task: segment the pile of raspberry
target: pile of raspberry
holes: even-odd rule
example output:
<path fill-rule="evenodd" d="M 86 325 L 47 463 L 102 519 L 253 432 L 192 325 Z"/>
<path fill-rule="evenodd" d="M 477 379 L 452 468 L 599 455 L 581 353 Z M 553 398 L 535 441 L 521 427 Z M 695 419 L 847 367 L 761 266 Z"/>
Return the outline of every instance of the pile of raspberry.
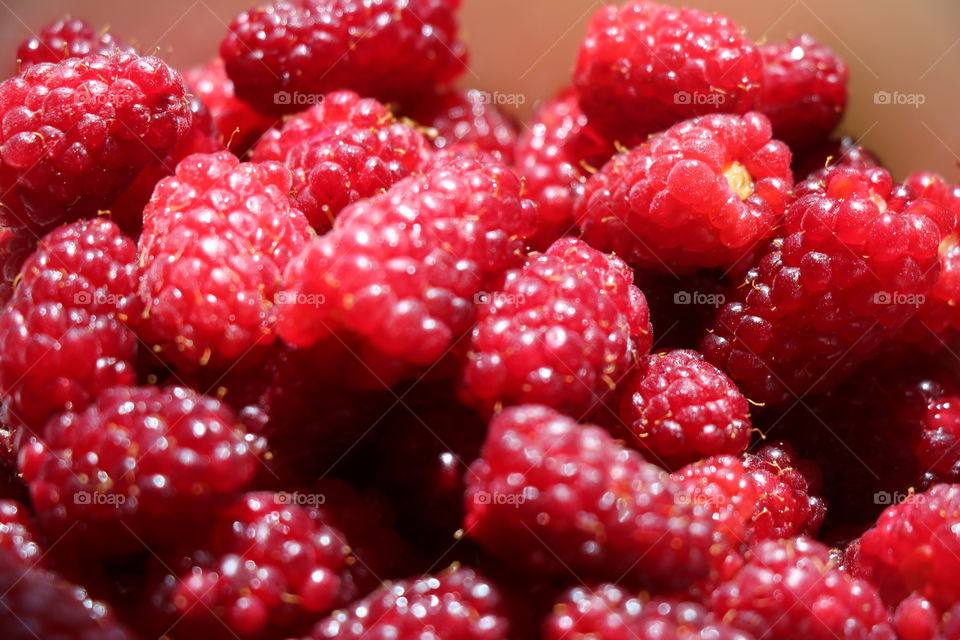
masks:
<path fill-rule="evenodd" d="M 179 70 L 103 27 L 67 17 L 41 28 L 16 49 L 17 71 L 0 88 L 0 639 L 29 640 L 953 640 L 960 638 L 960 389 L 955 356 L 960 346 L 960 186 L 922 169 L 897 182 L 870 151 L 834 133 L 847 105 L 848 66 L 811 34 L 757 45 L 727 16 L 640 0 L 599 8 L 588 25 L 569 81 L 524 124 L 484 87 L 463 86 L 469 57 L 458 26 L 461 0 L 275 0 L 240 13 L 227 27 L 216 58 Z"/>

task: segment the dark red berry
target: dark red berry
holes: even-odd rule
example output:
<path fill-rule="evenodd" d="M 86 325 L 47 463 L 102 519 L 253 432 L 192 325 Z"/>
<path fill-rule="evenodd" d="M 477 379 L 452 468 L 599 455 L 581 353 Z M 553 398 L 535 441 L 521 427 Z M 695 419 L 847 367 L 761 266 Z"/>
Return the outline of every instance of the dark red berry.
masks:
<path fill-rule="evenodd" d="M 116 51 L 134 53 L 133 48 L 128 46 L 107 29 L 98 30 L 82 19 L 66 17 L 52 22 L 43 27 L 37 34 L 21 43 L 16 51 L 21 70 L 39 63 L 57 63 L 69 58 L 77 58 L 93 54 L 106 55 Z"/>

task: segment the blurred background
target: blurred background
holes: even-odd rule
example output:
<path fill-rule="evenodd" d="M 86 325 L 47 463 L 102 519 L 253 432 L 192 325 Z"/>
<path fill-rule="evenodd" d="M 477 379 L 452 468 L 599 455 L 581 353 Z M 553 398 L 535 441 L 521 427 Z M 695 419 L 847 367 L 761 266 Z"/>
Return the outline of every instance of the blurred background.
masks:
<path fill-rule="evenodd" d="M 960 182 L 960 79 L 960 1 L 948 0 L 684 0 L 685 5 L 728 14 L 758 42 L 808 32 L 844 56 L 851 69 L 851 101 L 841 130 L 877 152 L 897 178 L 918 169 L 939 171 L 951 182 Z M 538 104 L 570 81 L 576 50 L 590 16 L 603 2 L 596 0 L 463 0 L 462 32 L 471 49 L 470 67 L 463 80 L 464 86 L 515 96 L 513 108 L 522 119 Z M 125 0 L 0 0 L 0 43 L 8 55 L 4 69 L 6 77 L 17 71 L 13 53 L 18 43 L 52 19 L 69 14 L 105 27 L 183 69 L 213 57 L 233 14 L 255 3 L 248 0 L 165 0 L 156 3 Z"/>

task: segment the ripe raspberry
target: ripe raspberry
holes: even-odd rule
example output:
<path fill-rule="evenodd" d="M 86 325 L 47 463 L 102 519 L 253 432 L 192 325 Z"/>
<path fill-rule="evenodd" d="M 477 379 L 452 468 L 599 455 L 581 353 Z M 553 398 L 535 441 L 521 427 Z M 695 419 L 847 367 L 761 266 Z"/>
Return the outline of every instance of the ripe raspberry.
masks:
<path fill-rule="evenodd" d="M 5 228 L 0 230 L 0 305 L 5 305 L 12 295 L 23 265 L 36 247 L 37 239 L 35 235 L 28 231 L 17 231 Z"/>
<path fill-rule="evenodd" d="M 950 607 L 960 599 L 960 559 L 960 538 L 955 524 L 960 520 L 960 485 L 938 484 L 923 493 L 908 496 L 902 503 L 890 506 L 883 512 L 873 528 L 864 533 L 860 540 L 853 562 L 854 571 L 875 584 L 887 603 L 894 606 L 914 591 L 939 606 Z"/>
<path fill-rule="evenodd" d="M 315 508 L 291 503 L 297 494 L 257 492 L 246 494 L 220 513 L 203 547 L 180 557 L 174 564 L 166 563 L 177 575 L 167 575 L 151 596 L 151 604 L 165 621 L 161 630 L 174 631 L 174 637 L 237 638 L 287 637 L 305 631 L 312 620 L 334 608 L 341 588 L 340 573 L 345 566 L 349 550 L 341 533 L 325 523 Z"/>
<path fill-rule="evenodd" d="M 747 274 L 746 283 L 722 309 L 701 346 L 708 359 L 726 372 L 752 401 L 777 405 L 814 390 L 826 390 L 851 373 L 857 366 L 895 336 L 916 308 L 904 303 L 927 296 L 938 276 L 937 251 L 950 212 L 925 200 L 907 201 L 891 188 L 890 175 L 880 169 L 857 170 L 842 168 L 831 170 L 823 180 L 813 179 L 797 187 L 798 199 L 788 208 L 783 227 L 784 234 Z"/>
<path fill-rule="evenodd" d="M 222 59 L 217 58 L 204 65 L 189 70 L 184 73 L 184 78 L 187 84 L 208 109 L 221 139 L 227 143 L 230 150 L 240 157 L 244 156 L 268 129 L 278 122 L 275 118 L 261 115 L 236 96 L 233 83 L 227 75 Z"/>
<path fill-rule="evenodd" d="M 817 495 L 821 487 L 820 470 L 812 461 L 799 459 L 792 447 L 784 442 L 775 442 L 761 447 L 757 452 L 744 456 L 744 468 L 749 472 L 758 497 L 748 534 L 752 540 L 783 539 L 805 534 L 814 535 L 820 527 L 826 514 L 826 502 Z"/>
<path fill-rule="evenodd" d="M 35 442 L 20 451 L 19 468 L 30 489 L 31 498 L 43 530 L 55 536 L 70 532 L 102 552 L 116 554 L 138 544 L 128 539 L 132 535 L 160 544 L 174 539 L 187 523 L 203 521 L 218 502 L 243 488 L 256 475 L 259 444 L 245 435 L 234 413 L 219 402 L 182 387 L 158 388 L 117 387 L 100 392 L 94 403 L 84 410 L 61 413 L 46 425 L 42 442 Z"/>
<path fill-rule="evenodd" d="M 144 213 L 144 230 L 139 242 L 140 262 L 144 271 L 139 293 L 146 306 L 140 328 L 142 337 L 165 359 L 185 369 L 211 364 L 216 367 L 227 366 L 256 347 L 272 343 L 276 309 L 274 296 L 278 292 L 283 268 L 309 239 L 307 220 L 289 202 L 290 174 L 277 163 L 242 163 L 228 152 L 192 155 L 177 165 L 176 175 L 161 181 Z"/>
<path fill-rule="evenodd" d="M 352 203 L 383 192 L 401 179 L 424 168 L 429 158 L 429 141 L 410 124 L 396 121 L 387 107 L 372 99 L 365 99 L 352 92 L 341 91 L 328 94 L 324 102 L 290 118 L 279 131 L 268 133 L 255 147 L 252 158 L 259 162 L 272 160 L 286 164 L 293 174 L 293 201 L 318 232 L 326 231 L 343 208 Z"/>
<path fill-rule="evenodd" d="M 94 214 L 123 191 L 144 167 L 163 157 L 184 137 L 192 122 L 185 87 L 179 74 L 158 59 L 117 52 L 108 56 L 93 55 L 31 66 L 0 85 L 0 110 L 4 123 L 0 144 L 0 188 L 4 192 L 15 190 L 24 210 L 18 216 L 13 209 L 0 210 L 4 226 L 47 228 L 70 217 Z"/>
<path fill-rule="evenodd" d="M 707 458 L 682 468 L 672 474 L 670 478 L 682 486 L 684 500 L 693 504 L 701 504 L 710 508 L 719 529 L 730 542 L 732 547 L 740 547 L 752 537 L 752 521 L 757 511 L 758 488 L 752 476 L 739 457 L 724 455 Z M 740 558 L 724 558 L 725 565 Z"/>
<path fill-rule="evenodd" d="M 533 254 L 523 268 L 507 272 L 503 286 L 484 296 L 479 309 L 462 378 L 461 396 L 487 414 L 503 406 L 537 403 L 576 417 L 585 417 L 597 408 L 630 371 L 637 359 L 649 351 L 653 336 L 644 295 L 632 284 L 633 273 L 620 259 L 600 253 L 579 239 L 561 238 L 543 254 Z"/>
<path fill-rule="evenodd" d="M 401 114 L 412 119 L 422 126 L 435 130 L 432 142 L 437 149 L 445 149 L 466 147 L 492 153 L 496 159 L 510 165 L 514 160 L 514 150 L 517 140 L 517 129 L 512 119 L 494 103 L 489 100 L 488 94 L 475 90 L 462 91 L 452 90 L 423 98 Z"/>
<path fill-rule="evenodd" d="M 829 140 L 799 156 L 794 157 L 794 179 L 798 183 L 814 177 L 821 178 L 825 176 L 829 168 L 843 167 L 862 170 L 883 166 L 875 154 L 860 145 L 852 138 L 844 136 L 838 140 Z"/>
<path fill-rule="evenodd" d="M 565 90 L 538 110 L 531 125 L 521 134 L 516 147 L 516 165 L 518 173 L 525 179 L 526 194 L 538 205 L 538 229 L 529 242 L 536 248 L 545 249 L 556 239 L 573 231 L 575 227 L 573 216 L 574 204 L 583 192 L 583 185 L 589 172 L 602 167 L 615 152 L 615 148 L 590 126 L 586 117 L 582 112 L 575 91 Z"/>
<path fill-rule="evenodd" d="M 499 589 L 471 569 L 454 565 L 437 575 L 401 581 L 383 587 L 345 610 L 338 611 L 316 625 L 310 636 L 310 640 L 340 639 L 391 638 L 395 640 L 416 640 L 431 637 L 447 640 L 505 640 L 509 635 L 509 624 L 503 613 L 504 605 Z"/>
<path fill-rule="evenodd" d="M 665 599 L 651 599 L 645 592 L 635 596 L 617 585 L 603 584 L 594 588 L 576 587 L 565 593 L 544 623 L 544 640 L 567 640 L 571 638 L 602 638 L 606 640 L 656 640 L 663 638 L 690 640 L 753 640 L 749 634 L 730 627 L 714 617 L 699 604 Z"/>
<path fill-rule="evenodd" d="M 806 33 L 783 42 L 770 43 L 759 46 L 764 62 L 764 68 L 759 94 L 755 108 L 769 118 L 776 138 L 784 141 L 794 149 L 808 149 L 827 139 L 842 118 L 847 102 L 847 84 L 849 77 L 847 65 L 836 53 Z"/>
<path fill-rule="evenodd" d="M 888 623 L 887 613 L 877 593 L 870 584 L 832 566 L 828 548 L 808 538 L 800 537 L 783 540 L 761 542 L 752 548 L 747 562 L 735 576 L 712 593 L 710 603 L 713 614 L 735 627 L 743 629 L 760 638 L 775 638 L 779 640 L 834 640 L 838 638 L 864 640 L 895 640 L 895 636 Z"/>
<path fill-rule="evenodd" d="M 108 605 L 92 599 L 83 588 L 67 583 L 59 576 L 42 568 L 32 567 L 25 570 L 21 560 L 11 551 L 0 548 L 0 591 L 4 594 L 3 605 L 0 609 L 0 625 L 5 640 L 62 640 L 71 639 L 94 640 L 135 640 L 135 636 L 119 623 Z"/>
<path fill-rule="evenodd" d="M 458 39 L 456 13 L 461 0 L 377 0 L 373 2 L 353 0 L 278 0 L 241 13 L 231 23 L 229 33 L 221 44 L 220 53 L 238 96 L 263 113 L 277 115 L 295 112 L 303 108 L 302 98 L 317 97 L 334 90 L 347 89 L 383 100 L 415 97 L 439 85 L 447 85 L 465 69 L 466 48 Z"/>
<path fill-rule="evenodd" d="M 648 135 L 686 119 L 711 113 L 746 113 L 755 101 L 763 71 L 762 59 L 757 49 L 728 17 L 693 9 L 679 9 L 644 0 L 634 0 L 621 7 L 606 6 L 594 14 L 580 48 L 574 80 L 584 112 L 612 140 L 617 140 L 629 147 L 642 143 Z"/>
<path fill-rule="evenodd" d="M 522 200 L 522 184 L 507 167 L 463 158 L 398 183 L 386 193 L 352 205 L 338 217 L 331 233 L 311 241 L 285 271 L 282 307 L 278 331 L 286 342 L 303 347 L 334 334 L 358 338 L 357 352 L 373 371 L 402 365 L 424 366 L 435 362 L 472 326 L 476 312 L 475 295 L 491 288 L 498 276 L 521 261 L 523 238 L 533 229 L 535 213 L 531 202 Z"/>
<path fill-rule="evenodd" d="M 493 418 L 481 458 L 473 464 L 467 480 L 465 532 L 494 555 L 525 566 L 542 575 L 563 575 L 569 570 L 586 578 L 623 580 L 625 584 L 651 584 L 680 589 L 708 576 L 711 568 L 727 551 L 710 507 L 689 499 L 684 487 L 634 452 L 618 444 L 606 431 L 593 425 L 584 426 L 545 407 L 529 405 L 509 408 Z"/>
<path fill-rule="evenodd" d="M 656 271 L 689 272 L 705 267 L 730 266 L 771 234 L 787 204 L 792 184 L 789 149 L 779 141 L 771 140 L 770 126 L 765 117 L 754 111 L 744 116 L 714 115 L 680 123 L 633 150 L 613 157 L 602 170 L 587 181 L 583 198 L 576 203 L 575 214 L 586 240 L 600 249 L 616 252 L 632 265 Z"/>
<path fill-rule="evenodd" d="M 135 380 L 136 337 L 124 323 L 140 316 L 140 305 L 136 296 L 137 276 L 135 245 L 110 220 L 94 219 L 65 225 L 46 235 L 24 265 L 21 278 L 8 305 L 0 314 L 0 384 L 11 426 L 26 426 L 32 432 L 40 431 L 50 415 L 63 410 L 80 410 L 105 389 L 118 384 L 132 384 Z"/>
<path fill-rule="evenodd" d="M 107 55 L 113 52 L 135 53 L 134 49 L 128 46 L 108 30 L 97 31 L 87 22 L 81 19 L 67 17 L 52 22 L 43 27 L 38 34 L 22 42 L 17 49 L 17 57 L 21 70 L 40 63 L 57 63 L 70 58 L 78 58 L 93 54 Z"/>
<path fill-rule="evenodd" d="M 705 361 L 699 353 L 687 349 L 656 353 L 645 358 L 640 368 L 625 385 L 621 397 L 620 415 L 631 437 L 629 442 L 648 454 L 674 468 L 713 455 L 742 453 L 749 444 L 751 425 L 748 403 L 733 383 L 718 369 Z"/>
<path fill-rule="evenodd" d="M 43 555 L 38 542 L 39 538 L 34 528 L 29 511 L 25 506 L 13 500 L 2 499 L 0 503 L 0 553 L 10 553 L 10 557 L 15 558 L 22 562 L 24 566 L 32 566 L 43 563 Z"/>

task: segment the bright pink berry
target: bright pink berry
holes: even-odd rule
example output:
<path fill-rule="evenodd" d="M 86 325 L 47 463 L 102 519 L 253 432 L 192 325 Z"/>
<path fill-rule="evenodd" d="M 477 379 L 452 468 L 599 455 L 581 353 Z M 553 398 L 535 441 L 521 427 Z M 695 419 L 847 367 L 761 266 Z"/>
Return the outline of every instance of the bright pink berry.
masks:
<path fill-rule="evenodd" d="M 601 250 L 614 251 L 632 265 L 655 271 L 688 272 L 707 267 L 730 266 L 771 235 L 789 200 L 792 181 L 789 150 L 783 143 L 771 139 L 770 123 L 760 113 L 752 112 L 743 116 L 711 115 L 678 124 L 631 151 L 615 156 L 586 183 L 584 194 L 574 210 L 585 239 Z"/>
<path fill-rule="evenodd" d="M 610 138 L 631 147 L 642 142 L 648 135 L 686 119 L 711 113 L 745 113 L 756 99 L 763 70 L 762 59 L 757 49 L 728 17 L 693 9 L 680 9 L 645 0 L 634 0 L 621 7 L 613 5 L 602 7 L 591 20 L 585 40 L 581 44 L 574 79 L 584 113 Z"/>
<path fill-rule="evenodd" d="M 447 85 L 465 69 L 466 48 L 457 38 L 457 12 L 461 0 L 331 0 L 279 0 L 241 13 L 231 23 L 229 33 L 220 46 L 220 54 L 239 97 L 263 113 L 277 115 L 297 112 L 332 90 L 347 89 L 383 100 L 417 97 L 439 85 Z"/>
<path fill-rule="evenodd" d="M 735 295 L 720 311 L 701 347 L 708 359 L 726 372 L 752 401 L 776 405 L 814 390 L 826 390 L 850 374 L 858 365 L 892 339 L 917 308 L 915 303 L 928 295 L 938 275 L 938 248 L 951 213 L 929 201 L 904 199 L 892 186 L 889 174 L 880 169 L 861 170 L 837 168 L 821 180 L 813 179 L 796 187 L 798 198 L 788 209 L 782 228 L 783 235 L 756 263 Z"/>
<path fill-rule="evenodd" d="M 533 229 L 536 214 L 531 203 L 522 199 L 522 182 L 507 167 L 464 158 L 399 182 L 386 193 L 351 205 L 339 215 L 331 232 L 310 242 L 288 268 L 284 276 L 283 304 L 278 329 L 282 339 L 293 345 L 306 346 L 335 334 L 341 339 L 358 339 L 357 352 L 372 371 L 404 365 L 422 366 L 431 364 L 447 352 L 455 340 L 471 328 L 476 314 L 478 293 L 492 290 L 497 276 L 522 261 L 523 238 Z"/>
<path fill-rule="evenodd" d="M 51 22 L 43 27 L 37 34 L 21 43 L 16 51 L 21 70 L 33 65 L 43 63 L 57 63 L 70 58 L 78 58 L 93 54 L 106 55 L 116 51 L 135 53 L 133 49 L 106 29 L 98 31 L 87 22 L 81 19 L 68 17 Z"/>
<path fill-rule="evenodd" d="M 1 209 L 4 225 L 12 227 L 49 227 L 72 216 L 91 215 L 109 203 L 129 186 L 140 170 L 164 157 L 186 134 L 192 121 L 184 83 L 179 74 L 157 58 L 117 52 L 108 56 L 94 55 L 57 62 L 33 65 L 0 85 L 0 112 L 4 124 L 0 138 L 0 187 L 5 193 L 15 189 L 24 207 L 23 215 L 15 215 L 12 209 Z"/>
<path fill-rule="evenodd" d="M 764 62 L 764 71 L 755 108 L 769 118 L 776 138 L 784 141 L 794 149 L 809 149 L 826 139 L 841 120 L 847 103 L 847 84 L 849 76 L 847 65 L 837 54 L 808 35 L 804 34 L 782 42 L 769 43 L 759 46 Z"/>
<path fill-rule="evenodd" d="M 242 163 L 228 152 L 192 155 L 178 164 L 174 176 L 160 181 L 144 213 L 144 230 L 139 241 L 140 261 L 144 270 L 139 292 L 145 306 L 140 328 L 141 336 L 165 359 L 187 369 L 210 364 L 220 367 L 228 365 L 255 347 L 272 343 L 281 273 L 288 262 L 308 242 L 309 230 L 305 217 L 290 205 L 290 173 L 278 163 Z"/>
<path fill-rule="evenodd" d="M 318 232 L 326 231 L 343 208 L 352 203 L 383 192 L 401 179 L 424 168 L 430 156 L 430 144 L 412 124 L 396 120 L 387 107 L 373 99 L 363 98 L 353 92 L 339 91 L 326 96 L 324 102 L 288 119 L 280 130 L 268 132 L 255 147 L 252 157 L 254 161 L 275 161 L 283 163 L 291 170 L 293 177 L 293 201 Z"/>
<path fill-rule="evenodd" d="M 488 414 L 499 407 L 521 404 L 542 404 L 577 418 L 588 416 L 624 378 L 638 358 L 649 352 L 653 337 L 647 305 L 642 293 L 632 284 L 633 272 L 618 258 L 598 252 L 576 238 L 563 238 L 554 243 L 544 254 L 533 254 L 524 267 L 508 272 L 500 289 L 483 294 L 462 378 L 462 397 Z"/>
<path fill-rule="evenodd" d="M 690 499 L 685 487 L 613 439 L 605 429 L 590 425 L 584 426 L 547 408 L 531 405 L 508 408 L 493 418 L 481 456 L 467 475 L 465 532 L 495 556 L 544 575 L 565 575 L 568 570 L 585 578 L 622 580 L 626 583 L 682 588 L 708 576 L 715 563 L 728 552 L 711 507 Z"/>

